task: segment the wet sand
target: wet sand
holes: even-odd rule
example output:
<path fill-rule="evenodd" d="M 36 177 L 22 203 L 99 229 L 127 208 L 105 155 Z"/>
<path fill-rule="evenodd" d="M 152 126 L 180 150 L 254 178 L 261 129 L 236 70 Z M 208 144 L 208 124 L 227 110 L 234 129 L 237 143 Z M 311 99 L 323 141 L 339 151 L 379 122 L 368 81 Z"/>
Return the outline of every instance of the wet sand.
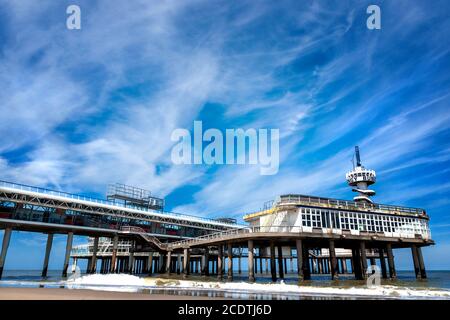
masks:
<path fill-rule="evenodd" d="M 141 293 L 128 293 L 79 289 L 74 290 L 59 288 L 0 288 L 0 300 L 206 300 L 212 298 L 204 297 L 199 297 L 176 295 L 151 294 Z"/>

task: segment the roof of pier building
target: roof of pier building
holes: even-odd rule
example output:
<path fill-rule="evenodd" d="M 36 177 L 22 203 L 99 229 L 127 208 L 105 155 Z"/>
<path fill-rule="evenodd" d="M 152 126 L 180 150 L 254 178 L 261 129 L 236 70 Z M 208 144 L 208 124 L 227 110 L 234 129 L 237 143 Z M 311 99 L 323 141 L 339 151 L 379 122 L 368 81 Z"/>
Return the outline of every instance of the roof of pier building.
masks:
<path fill-rule="evenodd" d="M 297 207 L 318 208 L 322 208 L 341 211 L 353 211 L 365 213 L 392 215 L 405 216 L 429 219 L 429 218 L 424 209 L 420 208 L 406 207 L 402 206 L 381 204 L 374 203 L 358 202 L 350 200 L 344 200 L 297 194 L 286 194 L 278 197 L 270 208 L 266 208 L 261 210 L 244 215 L 243 219 L 248 222 L 261 216 L 272 214 L 277 212 L 278 210 L 290 207 L 299 208 Z"/>

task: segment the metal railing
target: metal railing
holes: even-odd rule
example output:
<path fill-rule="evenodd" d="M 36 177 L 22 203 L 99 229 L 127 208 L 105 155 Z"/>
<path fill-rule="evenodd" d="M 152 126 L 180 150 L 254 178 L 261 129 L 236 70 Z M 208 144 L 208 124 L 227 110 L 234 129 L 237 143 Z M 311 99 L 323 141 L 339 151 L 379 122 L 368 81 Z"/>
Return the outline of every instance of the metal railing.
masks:
<path fill-rule="evenodd" d="M 166 243 L 162 243 L 157 237 L 153 236 L 147 234 L 145 230 L 139 227 L 131 226 L 123 226 L 122 228 L 121 226 L 121 231 L 140 235 L 143 238 L 148 242 L 154 243 L 157 247 L 163 250 L 167 250 L 168 244 Z"/>
<path fill-rule="evenodd" d="M 174 248 L 186 246 L 191 245 L 195 243 L 199 243 L 204 241 L 216 239 L 221 238 L 232 235 L 243 234 L 251 232 L 251 228 L 242 228 L 240 229 L 236 229 L 213 233 L 206 235 L 197 237 L 193 239 L 183 240 L 175 242 L 169 243 L 168 246 L 170 248 Z"/>
<path fill-rule="evenodd" d="M 399 206 L 379 204 L 370 204 L 363 202 L 358 202 L 347 200 L 343 200 L 310 196 L 302 195 L 283 195 L 278 198 L 275 204 L 290 203 L 295 203 L 311 205 L 315 205 L 320 204 L 339 207 L 342 207 L 350 209 L 354 209 L 379 210 L 393 212 L 399 212 L 409 214 L 425 214 L 425 210 L 421 208 L 416 208 Z"/>
<path fill-rule="evenodd" d="M 0 187 L 11 189 L 24 191 L 43 194 L 53 196 L 61 197 L 69 199 L 89 202 L 106 205 L 129 209 L 135 210 L 147 213 L 159 214 L 163 214 L 169 216 L 173 216 L 182 219 L 191 220 L 197 220 L 201 222 L 215 223 L 216 224 L 227 225 L 231 227 L 241 226 L 242 225 L 225 222 L 220 222 L 212 218 L 201 217 L 197 216 L 189 215 L 167 211 L 158 211 L 141 207 L 128 205 L 118 202 L 101 199 L 80 195 L 73 194 L 65 192 L 58 191 L 32 186 L 10 182 L 0 180 Z"/>

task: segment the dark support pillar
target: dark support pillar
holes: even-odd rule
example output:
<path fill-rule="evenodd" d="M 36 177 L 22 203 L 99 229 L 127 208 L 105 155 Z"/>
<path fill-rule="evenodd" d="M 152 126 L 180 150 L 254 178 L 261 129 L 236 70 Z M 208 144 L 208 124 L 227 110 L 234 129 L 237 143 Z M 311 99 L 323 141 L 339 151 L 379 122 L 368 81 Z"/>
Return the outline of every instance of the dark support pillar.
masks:
<path fill-rule="evenodd" d="M 164 254 L 160 252 L 159 254 L 158 265 L 158 273 L 162 274 L 162 272 L 163 274 L 165 270 L 164 267 Z"/>
<path fill-rule="evenodd" d="M 365 280 L 368 277 L 367 272 L 367 265 L 366 248 L 365 243 L 366 242 L 362 241 L 360 243 L 361 261 L 362 275 Z"/>
<path fill-rule="evenodd" d="M 117 258 L 118 240 L 118 235 L 115 235 L 113 238 L 113 245 L 111 261 L 111 267 L 110 271 L 114 274 L 117 270 Z"/>
<path fill-rule="evenodd" d="M 231 281 L 233 280 L 233 258 L 232 247 L 232 243 L 228 243 L 227 249 L 228 259 L 228 280 Z"/>
<path fill-rule="evenodd" d="M 359 248 L 356 248 L 352 249 L 352 271 L 354 272 L 356 280 L 362 280 L 363 278 L 361 262 L 361 257 Z"/>
<path fill-rule="evenodd" d="M 422 280 L 427 278 L 425 266 L 423 257 L 421 247 L 416 247 L 419 263 L 420 272 Z"/>
<path fill-rule="evenodd" d="M 90 268 L 91 264 L 91 260 L 93 260 L 91 258 L 87 258 L 87 264 L 86 273 L 89 273 L 91 266 Z"/>
<path fill-rule="evenodd" d="M 167 254 L 166 268 L 165 273 L 170 274 L 171 272 L 171 251 L 168 251 Z"/>
<path fill-rule="evenodd" d="M 258 272 L 263 273 L 263 260 L 261 256 L 262 254 L 262 248 L 259 248 L 259 266 L 260 266 L 259 270 L 261 270 Z"/>
<path fill-rule="evenodd" d="M 188 248 L 184 248 L 183 253 L 183 276 L 186 277 L 189 275 L 190 270 L 189 270 L 190 265 L 189 263 L 190 257 L 190 253 Z"/>
<path fill-rule="evenodd" d="M 238 264 L 238 273 L 240 274 L 242 273 L 241 264 L 242 248 L 240 245 L 239 249 Z"/>
<path fill-rule="evenodd" d="M 47 239 L 45 255 L 44 260 L 43 268 L 42 273 L 42 277 L 46 277 L 47 275 L 49 259 L 52 246 L 53 238 L 53 234 L 51 233 L 49 233 Z"/>
<path fill-rule="evenodd" d="M 99 237 L 95 237 L 94 240 L 93 246 L 92 261 L 90 273 L 94 273 L 96 272 L 97 264 L 97 253 L 98 249 Z"/>
<path fill-rule="evenodd" d="M 253 244 L 253 240 L 248 240 L 248 274 L 249 280 L 250 282 L 254 282 L 255 280 L 253 264 L 254 264 Z"/>
<path fill-rule="evenodd" d="M 178 253 L 177 258 L 177 262 L 176 273 L 179 274 L 180 274 L 182 269 L 181 260 L 181 254 Z"/>
<path fill-rule="evenodd" d="M 135 262 L 134 255 L 134 244 L 133 244 L 130 250 L 129 255 L 127 270 L 130 274 L 134 273 L 134 266 Z"/>
<path fill-rule="evenodd" d="M 209 248 L 207 247 L 205 248 L 204 259 L 204 270 L 202 270 L 204 275 L 207 276 L 209 276 L 210 272 L 209 271 L 209 261 L 210 263 Z"/>
<path fill-rule="evenodd" d="M 298 239 L 300 240 L 296 240 L 297 261 L 297 265 L 298 279 L 300 281 L 304 280 L 303 260 L 303 251 L 302 240 Z"/>
<path fill-rule="evenodd" d="M 305 281 L 306 280 L 310 280 L 311 278 L 311 271 L 309 261 L 309 250 L 307 246 L 303 243 L 303 249 L 302 253 L 303 257 L 303 265 L 302 267 Z"/>
<path fill-rule="evenodd" d="M 2 248 L 0 256 L 0 279 L 1 279 L 5 263 L 7 253 L 9 245 L 12 232 L 12 228 L 6 228 L 4 231 L 2 246 Z"/>
<path fill-rule="evenodd" d="M 396 279 L 396 272 L 395 267 L 394 258 L 392 250 L 392 247 L 390 243 L 389 242 L 386 246 L 387 255 L 388 259 L 389 272 L 391 280 L 392 279 Z"/>
<path fill-rule="evenodd" d="M 223 246 L 220 244 L 218 247 L 218 251 L 217 266 L 217 270 L 218 278 L 220 281 L 223 277 Z"/>
<path fill-rule="evenodd" d="M 66 248 L 65 257 L 62 274 L 63 277 L 67 277 L 67 271 L 69 264 L 70 257 L 70 253 L 72 248 L 73 236 L 73 232 L 69 232 L 67 237 Z"/>
<path fill-rule="evenodd" d="M 276 273 L 275 253 L 275 249 L 273 241 L 271 241 L 270 244 L 270 264 L 272 280 L 274 282 L 276 282 L 277 278 Z"/>
<path fill-rule="evenodd" d="M 413 245 L 411 248 L 413 258 L 414 268 L 415 274 L 417 279 L 420 279 L 421 277 L 419 262 L 417 251 L 417 249 L 416 245 Z"/>
<path fill-rule="evenodd" d="M 382 278 L 387 279 L 387 272 L 385 259 L 384 254 L 384 249 L 381 247 L 378 248 L 380 263 L 382 275 Z"/>
<path fill-rule="evenodd" d="M 282 246 L 280 244 L 277 249 L 278 249 L 278 265 L 279 275 L 280 279 L 284 279 L 283 264 Z"/>
<path fill-rule="evenodd" d="M 333 279 L 337 279 L 338 277 L 338 266 L 336 257 L 335 246 L 334 240 L 330 240 L 329 243 L 329 252 L 331 267 L 331 278 Z"/>

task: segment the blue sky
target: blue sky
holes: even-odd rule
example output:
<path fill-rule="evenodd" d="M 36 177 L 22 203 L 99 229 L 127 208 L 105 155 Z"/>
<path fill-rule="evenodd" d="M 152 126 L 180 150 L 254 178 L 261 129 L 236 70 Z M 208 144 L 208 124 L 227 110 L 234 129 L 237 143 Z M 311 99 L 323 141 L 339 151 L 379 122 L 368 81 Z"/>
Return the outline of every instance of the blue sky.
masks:
<path fill-rule="evenodd" d="M 450 115 L 449 2 L 442 1 L 362 1 L 13 1 L 0 0 L 0 179 L 104 197 L 107 183 L 121 182 L 146 188 L 165 198 L 169 210 L 212 217 L 228 215 L 240 218 L 242 213 L 259 209 L 264 202 L 284 193 L 299 193 L 351 199 L 353 195 L 345 180 L 345 173 L 350 169 L 354 144 L 360 146 L 364 165 L 377 171 L 376 202 L 426 208 L 431 218 L 432 234 L 438 245 L 424 250 L 428 269 L 450 269 L 450 171 Z M 280 130 L 280 167 L 277 175 L 261 176 L 258 167 L 249 165 L 174 165 L 171 161 L 171 132 L 177 128 L 192 129 L 194 120 L 202 120 L 205 128 L 276 128 Z M 45 246 L 45 235 L 17 233 L 13 237 L 6 268 L 41 268 Z M 66 30 L 66 6 L 76 4 L 81 7 L 82 30 Z M 368 30 L 366 9 L 371 3 L 381 6 L 382 30 Z M 60 269 L 65 238 L 56 238 L 50 267 Z M 411 268 L 411 259 L 409 252 L 398 251 L 398 268 Z"/>

